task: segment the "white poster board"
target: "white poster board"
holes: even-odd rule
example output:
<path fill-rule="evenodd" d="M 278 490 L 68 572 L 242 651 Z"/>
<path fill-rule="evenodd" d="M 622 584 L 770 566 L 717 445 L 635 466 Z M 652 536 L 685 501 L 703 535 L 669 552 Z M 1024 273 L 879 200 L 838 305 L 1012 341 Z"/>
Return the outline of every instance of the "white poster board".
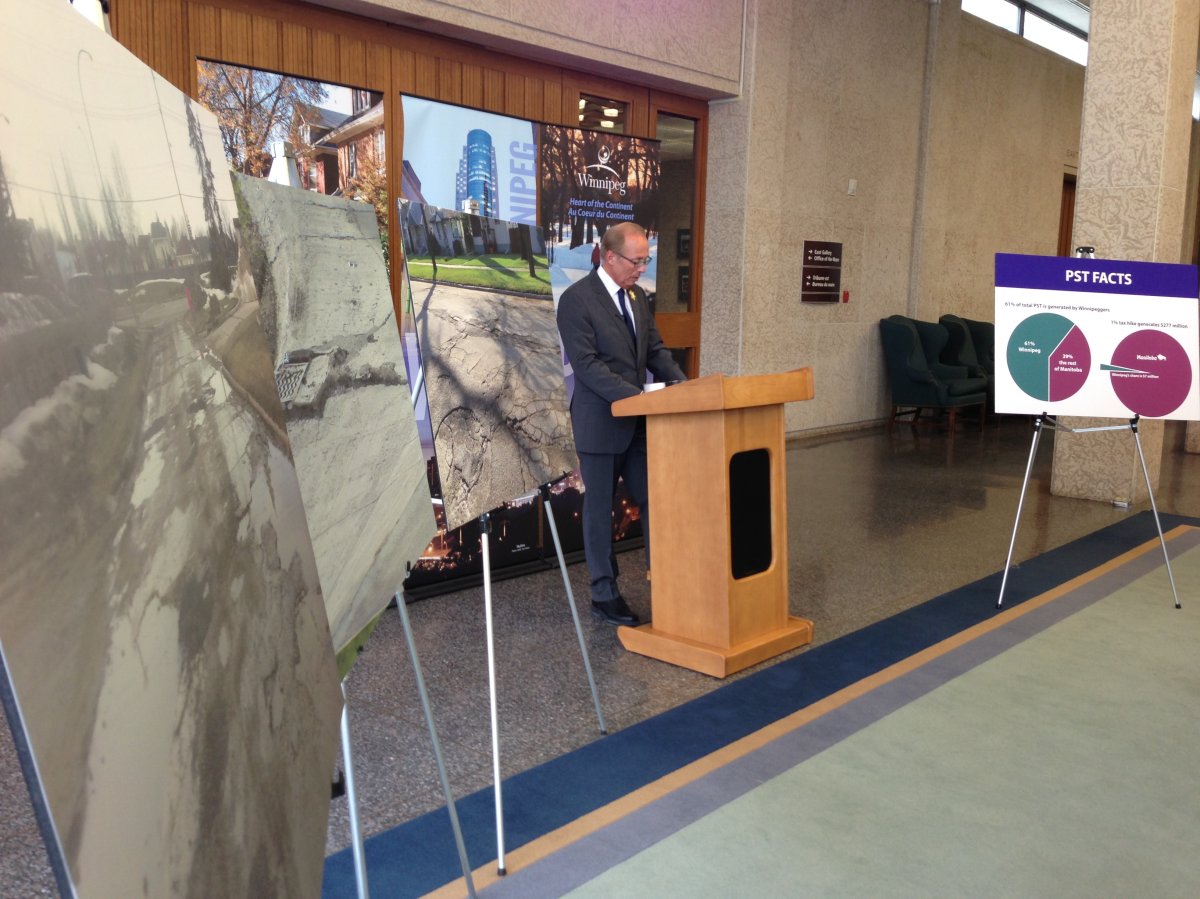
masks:
<path fill-rule="evenodd" d="M 1073 415 L 1090 417 L 1200 419 L 1200 327 L 1197 268 L 1189 265 L 1005 254 L 996 254 L 996 411 L 1003 413 Z"/>

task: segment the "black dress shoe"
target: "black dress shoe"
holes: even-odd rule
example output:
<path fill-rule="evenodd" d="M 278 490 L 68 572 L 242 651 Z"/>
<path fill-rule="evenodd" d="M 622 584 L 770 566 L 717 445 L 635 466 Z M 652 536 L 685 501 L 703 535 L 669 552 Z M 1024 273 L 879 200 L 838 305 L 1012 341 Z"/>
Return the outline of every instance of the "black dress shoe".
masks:
<path fill-rule="evenodd" d="M 623 598 L 618 595 L 613 599 L 605 601 L 592 601 L 592 611 L 595 616 L 615 624 L 632 626 L 639 624 L 639 618 L 627 605 Z"/>

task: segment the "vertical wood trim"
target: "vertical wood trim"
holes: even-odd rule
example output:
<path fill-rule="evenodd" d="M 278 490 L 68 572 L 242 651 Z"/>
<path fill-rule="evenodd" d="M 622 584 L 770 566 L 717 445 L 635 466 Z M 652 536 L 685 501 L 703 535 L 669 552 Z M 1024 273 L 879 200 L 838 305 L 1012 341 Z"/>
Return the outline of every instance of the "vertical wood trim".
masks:
<path fill-rule="evenodd" d="M 386 46 L 368 42 L 365 46 L 364 63 L 364 78 L 363 87 L 373 91 L 381 91 L 385 93 L 392 92 L 391 69 L 391 53 Z M 387 111 L 385 107 L 385 116 Z"/>
<path fill-rule="evenodd" d="M 361 88 L 366 88 L 366 49 L 365 44 L 362 40 L 341 35 L 339 39 L 339 76 L 336 80 L 341 84 Z"/>
<path fill-rule="evenodd" d="M 462 85 L 460 102 L 464 105 L 476 108 L 484 108 L 484 75 L 483 68 L 476 64 L 464 64 L 462 66 Z"/>
<path fill-rule="evenodd" d="M 279 21 L 256 15 L 251 17 L 251 59 L 255 66 L 276 71 L 282 70 L 282 51 L 281 28 Z"/>
<path fill-rule="evenodd" d="M 504 109 L 504 93 L 505 77 L 503 72 L 487 68 L 484 72 L 484 99 L 483 108 L 488 111 L 499 112 Z"/>
<path fill-rule="evenodd" d="M 442 58 L 437 59 L 438 99 L 449 103 L 462 104 L 462 67 L 458 61 Z"/>
<path fill-rule="evenodd" d="M 253 41 L 251 17 L 245 13 L 223 8 L 220 13 L 221 49 L 222 61 L 247 66 L 253 61 Z"/>
<path fill-rule="evenodd" d="M 312 71 L 312 57 L 311 30 L 304 26 L 290 22 L 283 22 L 281 30 L 281 68 L 288 73 L 296 73 Z"/>
<path fill-rule="evenodd" d="M 415 55 L 412 50 L 401 48 L 393 48 L 391 55 L 391 65 L 393 89 L 403 93 L 415 93 L 416 74 L 416 64 Z"/>
<path fill-rule="evenodd" d="M 209 59 L 219 59 L 221 55 L 220 20 L 219 11 L 212 7 L 192 3 L 187 6 L 187 14 L 192 55 Z"/>
<path fill-rule="evenodd" d="M 426 98 L 432 98 L 437 96 L 437 70 L 436 59 L 423 53 L 414 53 L 413 93 Z"/>
<path fill-rule="evenodd" d="M 337 35 L 320 30 L 311 30 L 312 52 L 312 69 L 310 77 L 319 80 L 334 82 L 339 82 L 338 42 Z"/>

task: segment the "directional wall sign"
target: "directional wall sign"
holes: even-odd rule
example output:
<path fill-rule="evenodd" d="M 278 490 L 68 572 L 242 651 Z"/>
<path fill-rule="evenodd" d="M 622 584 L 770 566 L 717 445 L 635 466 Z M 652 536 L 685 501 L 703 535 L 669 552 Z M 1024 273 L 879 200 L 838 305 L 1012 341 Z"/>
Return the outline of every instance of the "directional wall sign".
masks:
<path fill-rule="evenodd" d="M 1136 414 L 1148 418 L 1200 419 L 1200 339 L 1197 268 L 1187 265 L 1076 258 L 996 254 L 996 407 L 998 412 L 1034 414 L 1041 413 L 1128 418 Z"/>
<path fill-rule="evenodd" d="M 818 302 L 835 303 L 839 300 L 842 257 L 842 243 L 815 241 L 805 241 L 803 245 L 802 288 L 801 302 Z"/>

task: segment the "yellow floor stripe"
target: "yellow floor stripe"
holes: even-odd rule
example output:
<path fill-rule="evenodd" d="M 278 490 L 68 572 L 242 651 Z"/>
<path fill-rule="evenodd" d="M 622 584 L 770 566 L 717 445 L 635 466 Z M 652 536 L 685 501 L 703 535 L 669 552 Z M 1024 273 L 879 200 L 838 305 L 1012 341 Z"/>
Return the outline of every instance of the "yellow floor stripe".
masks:
<path fill-rule="evenodd" d="M 533 864 L 574 842 L 586 837 L 680 788 L 687 785 L 846 704 L 929 663 L 938 658 L 1113 571 L 1148 552 L 1160 550 L 1159 540 L 1155 538 L 1077 577 L 1017 606 L 1005 609 L 987 621 L 981 622 L 734 742 L 506 854 L 506 868 L 511 873 Z M 466 895 L 465 879 L 459 879 L 425 895 L 431 899 L 453 899 Z M 500 879 L 494 861 L 472 871 L 475 888 L 480 890 Z M 1181 524 L 1163 535 L 1168 541 L 1196 528 Z"/>

